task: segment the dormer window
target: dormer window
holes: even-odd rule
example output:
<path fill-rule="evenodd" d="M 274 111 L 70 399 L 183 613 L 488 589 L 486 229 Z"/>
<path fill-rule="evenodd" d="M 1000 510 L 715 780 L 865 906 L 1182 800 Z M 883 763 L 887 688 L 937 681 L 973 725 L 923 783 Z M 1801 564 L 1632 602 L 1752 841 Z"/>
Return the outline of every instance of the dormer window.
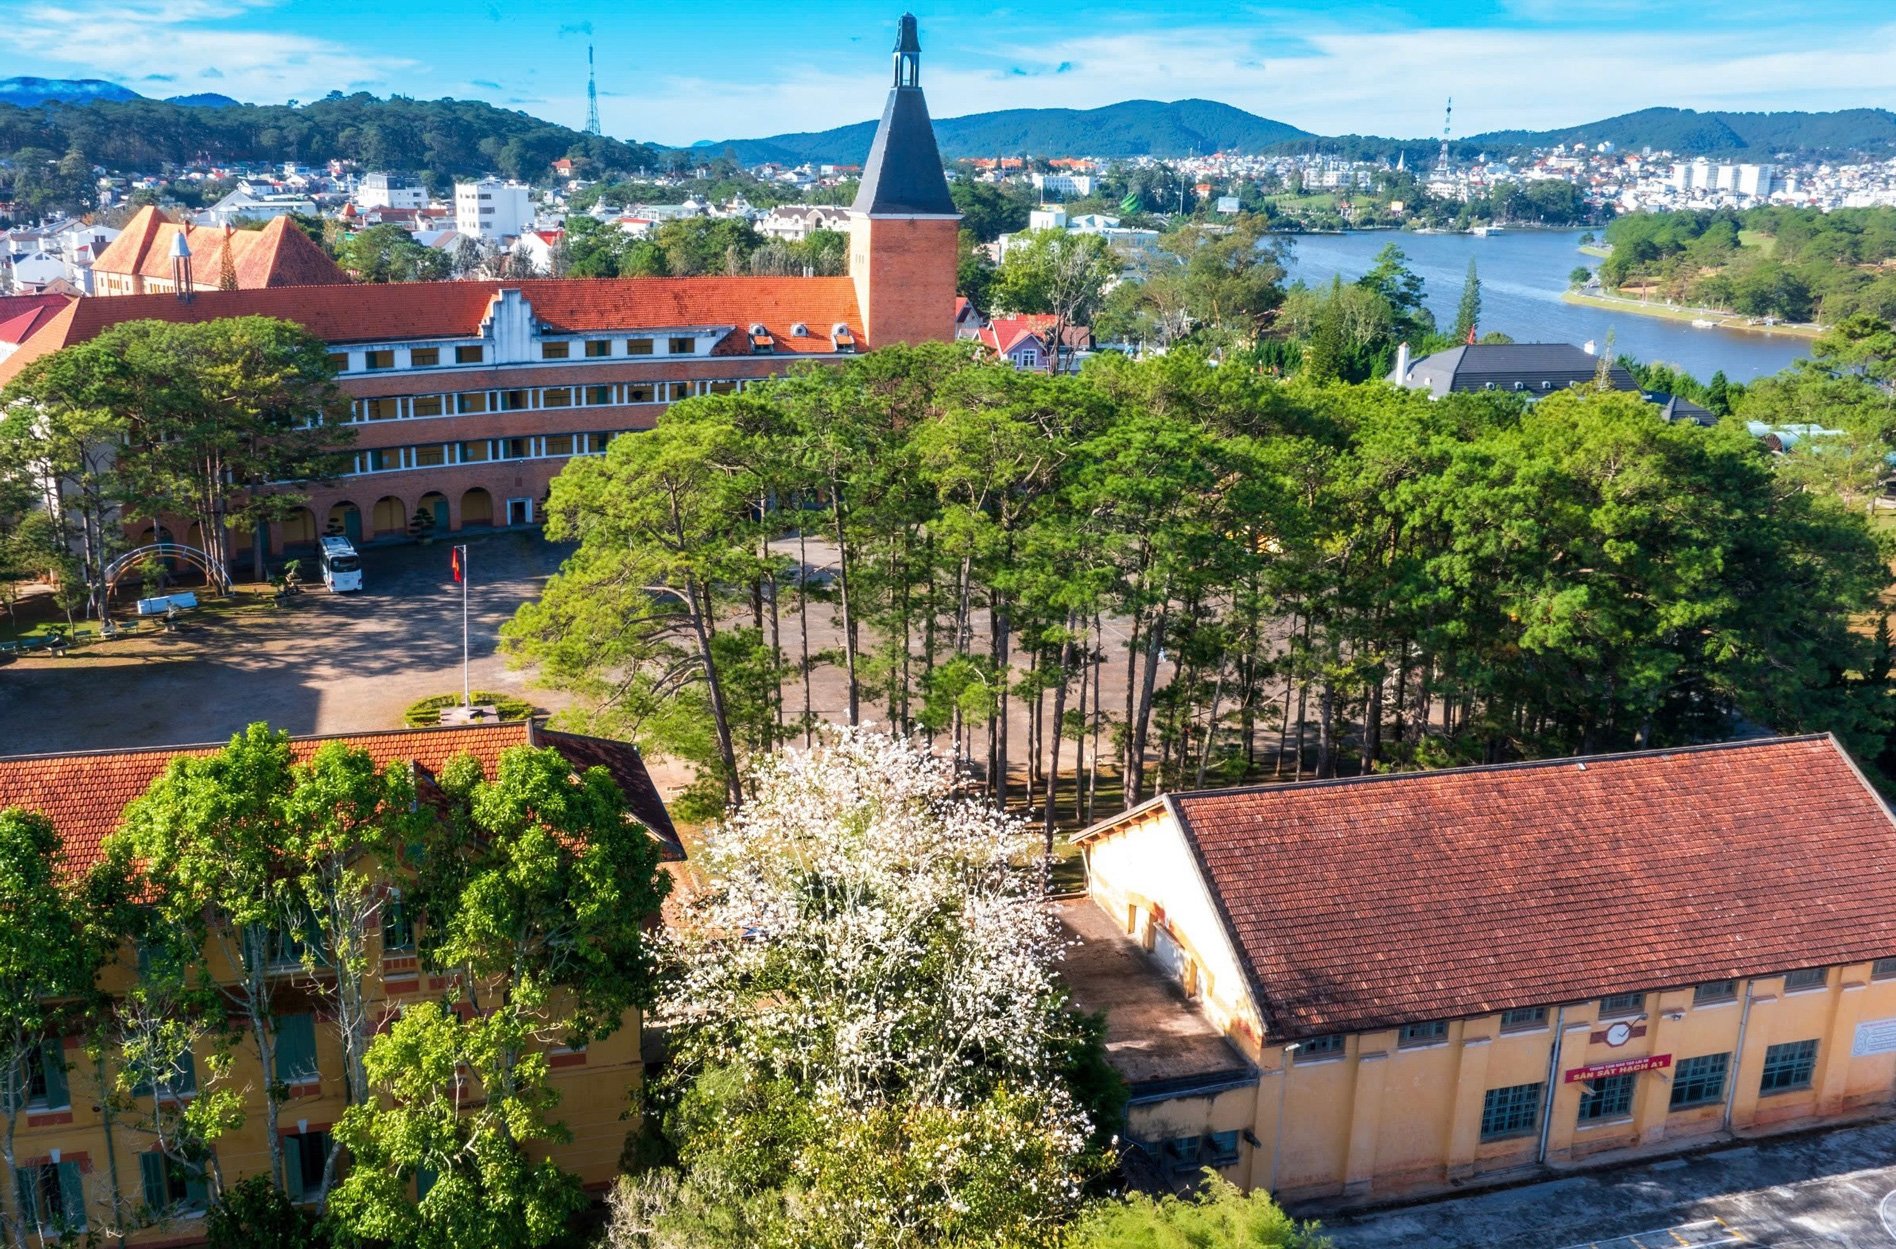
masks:
<path fill-rule="evenodd" d="M 836 323 L 832 328 L 831 334 L 833 349 L 839 353 L 851 353 L 855 351 L 855 339 L 849 327 L 844 323 Z"/>
<path fill-rule="evenodd" d="M 774 350 L 774 338 L 762 323 L 754 323 L 749 328 L 749 335 L 752 354 L 771 354 Z"/>
<path fill-rule="evenodd" d="M 791 327 L 790 332 L 793 337 L 809 337 L 810 333 L 808 325 L 802 322 L 794 322 Z"/>

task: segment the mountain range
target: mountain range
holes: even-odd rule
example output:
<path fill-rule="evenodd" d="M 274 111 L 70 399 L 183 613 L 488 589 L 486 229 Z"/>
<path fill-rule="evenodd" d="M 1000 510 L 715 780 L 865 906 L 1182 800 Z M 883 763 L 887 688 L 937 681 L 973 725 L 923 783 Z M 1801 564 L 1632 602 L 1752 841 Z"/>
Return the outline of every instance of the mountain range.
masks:
<path fill-rule="evenodd" d="M 1215 101 L 1188 99 L 1175 101 L 1132 100 L 1094 109 L 1012 109 L 936 120 L 935 131 L 944 157 L 1085 155 L 1105 158 L 1178 157 L 1196 153 L 1336 150 L 1359 156 L 1390 155 L 1398 149 L 1433 150 L 1433 139 L 1405 140 L 1367 136 L 1322 136 Z M 1455 140 L 1463 153 L 1609 141 L 1626 150 L 1652 149 L 1692 155 L 1743 155 L 1760 160 L 1778 153 L 1889 155 L 1896 152 L 1896 112 L 1867 108 L 1825 112 L 1705 112 L 1676 108 L 1651 108 L 1562 129 L 1492 131 Z M 700 142 L 690 149 L 704 154 L 730 152 L 745 166 L 766 162 L 852 164 L 864 161 L 877 123 L 869 120 L 822 131 Z M 0 103 L 29 108 L 52 103 L 69 106 L 146 100 L 138 93 L 110 81 L 15 77 L 0 80 Z M 213 111 L 241 107 L 238 101 L 215 93 L 172 97 L 162 103 Z"/>
<path fill-rule="evenodd" d="M 51 103 L 81 104 L 96 101 L 127 101 L 147 98 L 121 85 L 99 79 L 49 79 L 33 77 L 0 78 L 0 102 L 29 108 Z M 215 92 L 169 97 L 165 102 L 188 107 L 235 107 L 241 102 Z"/>
<path fill-rule="evenodd" d="M 1782 151 L 1887 151 L 1896 148 L 1896 113 L 1881 109 L 1859 108 L 1826 113 L 1794 112 L 1699 112 L 1691 109 L 1651 108 L 1583 125 L 1551 131 L 1498 131 L 1469 137 L 1464 143 L 1494 147 L 1527 146 L 1544 147 L 1565 143 L 1610 141 L 1622 148 L 1654 148 L 1695 155 L 1746 153 L 1760 156 Z"/>
<path fill-rule="evenodd" d="M 1169 102 L 1131 100 L 1091 110 L 1059 109 L 1014 109 L 935 120 L 937 144 L 946 158 L 1032 154 L 1080 154 L 1104 157 L 1175 156 L 1222 151 L 1254 152 L 1285 143 L 1317 138 L 1309 132 L 1214 101 L 1191 99 Z M 823 131 L 699 143 L 696 149 L 732 150 L 740 163 L 861 163 L 867 155 L 877 124 L 871 120 Z"/>

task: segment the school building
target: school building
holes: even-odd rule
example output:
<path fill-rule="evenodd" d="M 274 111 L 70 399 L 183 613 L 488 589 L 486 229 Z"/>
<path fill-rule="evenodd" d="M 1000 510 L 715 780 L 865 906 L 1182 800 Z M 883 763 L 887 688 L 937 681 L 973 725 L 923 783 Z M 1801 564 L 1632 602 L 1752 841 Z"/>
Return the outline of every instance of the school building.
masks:
<path fill-rule="evenodd" d="M 21 1219 L 31 1243 L 51 1245 L 94 1229 L 132 1230 L 125 1242 L 143 1247 L 200 1244 L 209 1188 L 203 1170 L 163 1147 L 149 1127 L 152 1098 L 179 1105 L 198 1095 L 204 1054 L 180 1054 L 174 1081 L 135 1093 L 132 1106 L 107 1113 L 117 1092 L 86 1053 L 84 1036 L 68 1035 L 29 1057 L 16 1085 L 21 1100 L 12 1141 L 14 1184 L 0 1201 Z M 232 1048 L 233 1065 L 218 1086 L 243 1091 L 245 1122 L 216 1141 L 215 1152 L 225 1185 L 271 1169 L 263 1098 L 272 1084 L 286 1090 L 277 1115 L 290 1196 L 297 1202 L 319 1204 L 332 1129 L 346 1107 L 344 1059 L 323 972 L 307 970 L 293 944 L 286 944 L 271 988 L 276 1069 L 264 1072 L 248 1035 Z M 551 730 L 534 721 L 293 739 L 299 761 L 333 740 L 367 752 L 378 766 L 406 765 L 424 795 L 450 760 L 470 755 L 493 777 L 502 751 L 520 745 L 555 749 L 579 771 L 602 766 L 626 795 L 628 814 L 659 842 L 663 860 L 681 861 L 684 851 L 635 746 Z M 214 746 L 0 757 L 0 808 L 19 807 L 46 816 L 60 836 L 68 870 L 80 873 L 96 863 L 126 804 L 144 792 L 176 755 L 211 753 Z M 642 1078 L 641 1017 L 633 1010 L 617 1033 L 583 1050 L 550 1050 L 551 1083 L 561 1097 L 553 1115 L 571 1130 L 571 1140 L 538 1146 L 596 1191 L 612 1182 L 631 1120 L 631 1094 Z M 404 912 L 397 894 L 384 902 L 368 944 L 367 1009 L 375 1020 L 391 1020 L 409 1003 L 440 1000 L 457 977 L 420 966 L 414 917 Z M 135 952 L 128 948 L 105 970 L 101 988 L 122 994 L 134 984 Z"/>
<path fill-rule="evenodd" d="M 1109 1053 L 1133 1086 L 1128 1131 L 1136 1158 L 1166 1183 L 1186 1183 L 1208 1164 L 1246 1188 L 1266 1187 L 1287 1201 L 1354 1204 L 1887 1112 L 1896 1084 L 1896 823 L 1834 737 L 1807 736 L 1532 763 L 1165 795 L 1078 833 L 1088 872 L 1086 898 L 1066 904 L 1068 928 L 1082 941 L 1071 980 L 1080 1005 L 1107 1011 Z"/>
<path fill-rule="evenodd" d="M 735 391 L 803 362 L 838 363 L 880 345 L 954 340 L 958 222 L 919 80 L 920 49 L 913 17 L 902 18 L 894 53 L 894 80 L 850 217 L 848 277 L 707 277 L 352 284 L 309 264 L 301 284 L 285 285 L 275 269 L 239 289 L 218 289 L 204 258 L 171 257 L 151 240 L 186 237 L 151 213 L 124 237 L 142 276 L 107 297 L 79 298 L 45 319 L 0 363 L 1 386 L 37 358 L 131 320 L 198 321 L 259 314 L 298 322 L 330 345 L 355 434 L 350 469 L 336 480 L 299 489 L 309 504 L 258 534 L 232 532 L 228 545 L 238 568 L 258 540 L 272 553 L 310 548 L 328 532 L 360 541 L 538 523 L 551 478 L 574 456 L 600 454 L 614 435 L 648 429 L 668 405 L 688 396 Z M 129 530 L 131 540 L 170 539 L 201 546 L 187 520 Z M 294 229 L 279 221 L 257 239 L 295 246 Z M 265 256 L 261 244 L 236 258 L 240 279 Z M 239 232 L 199 241 L 206 249 L 253 241 Z"/>

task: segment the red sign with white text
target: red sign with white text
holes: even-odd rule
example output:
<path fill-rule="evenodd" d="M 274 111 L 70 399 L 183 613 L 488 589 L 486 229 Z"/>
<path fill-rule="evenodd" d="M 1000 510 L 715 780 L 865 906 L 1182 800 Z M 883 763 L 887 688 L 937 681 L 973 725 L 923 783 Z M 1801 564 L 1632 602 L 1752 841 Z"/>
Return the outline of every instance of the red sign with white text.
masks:
<path fill-rule="evenodd" d="M 1571 1069 L 1564 1072 L 1564 1082 L 1569 1083 L 1668 1068 L 1672 1065 L 1672 1054 L 1663 1054 Z"/>

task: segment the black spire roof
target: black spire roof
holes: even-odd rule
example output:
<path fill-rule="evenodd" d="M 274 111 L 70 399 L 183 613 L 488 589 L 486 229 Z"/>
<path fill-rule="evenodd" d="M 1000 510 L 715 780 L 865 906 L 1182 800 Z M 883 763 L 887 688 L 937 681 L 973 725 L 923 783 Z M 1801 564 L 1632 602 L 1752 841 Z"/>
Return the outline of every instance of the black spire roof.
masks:
<path fill-rule="evenodd" d="M 952 215 L 958 213 L 949 192 L 940 155 L 919 81 L 919 43 L 914 16 L 906 14 L 902 17 L 895 47 L 895 79 L 866 164 L 854 210 L 871 215 Z"/>

